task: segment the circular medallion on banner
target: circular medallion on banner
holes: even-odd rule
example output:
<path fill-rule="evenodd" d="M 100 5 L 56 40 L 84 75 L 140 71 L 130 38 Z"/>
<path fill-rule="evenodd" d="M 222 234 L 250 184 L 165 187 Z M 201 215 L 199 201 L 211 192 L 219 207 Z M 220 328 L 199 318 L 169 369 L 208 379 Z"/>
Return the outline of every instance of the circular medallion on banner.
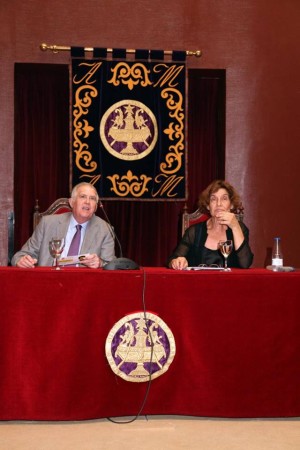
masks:
<path fill-rule="evenodd" d="M 171 331 L 164 321 L 156 315 L 152 313 L 137 312 L 124 317 L 115 324 L 109 333 L 106 341 L 105 350 L 108 361 L 113 372 L 125 380 L 133 382 L 145 382 L 158 377 L 167 371 L 174 358 L 176 350 L 174 337 Z"/>
<path fill-rule="evenodd" d="M 157 122 L 155 116 L 149 108 L 141 102 L 133 100 L 123 100 L 114 104 L 106 111 L 101 120 L 100 125 L 100 136 L 103 144 L 108 152 L 119 159 L 128 160 L 134 160 L 141 159 L 148 155 L 153 149 L 156 143 L 158 135 Z"/>

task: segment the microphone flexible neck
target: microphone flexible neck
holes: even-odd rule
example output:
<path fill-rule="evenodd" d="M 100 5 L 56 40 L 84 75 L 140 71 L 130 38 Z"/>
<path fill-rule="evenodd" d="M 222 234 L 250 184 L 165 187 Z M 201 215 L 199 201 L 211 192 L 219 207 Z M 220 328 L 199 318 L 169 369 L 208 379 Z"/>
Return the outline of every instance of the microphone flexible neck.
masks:
<path fill-rule="evenodd" d="M 117 243 L 119 248 L 120 256 L 121 259 L 123 256 L 123 254 L 121 244 L 115 232 L 113 227 L 105 210 L 101 201 L 99 199 L 99 206 L 102 210 L 109 228 L 111 234 L 113 238 Z"/>

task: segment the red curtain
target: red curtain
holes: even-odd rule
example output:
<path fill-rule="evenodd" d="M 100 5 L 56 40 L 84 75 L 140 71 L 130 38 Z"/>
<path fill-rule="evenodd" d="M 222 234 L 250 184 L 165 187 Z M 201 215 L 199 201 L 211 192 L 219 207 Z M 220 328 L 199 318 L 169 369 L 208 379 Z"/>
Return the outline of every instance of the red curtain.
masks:
<path fill-rule="evenodd" d="M 15 178 L 14 182 L 15 196 L 15 250 L 16 252 L 32 233 L 32 218 L 36 199 L 39 199 L 40 211 L 45 210 L 57 197 L 68 197 L 70 189 L 69 182 L 70 159 L 69 154 L 69 70 L 67 65 L 15 64 Z M 214 70 L 192 69 L 188 71 L 188 202 L 189 211 L 195 209 L 199 192 L 212 180 L 224 176 L 225 116 L 225 70 Z M 162 266 L 179 239 L 181 216 L 184 202 L 116 201 L 103 202 L 105 211 L 114 228 L 120 242 L 122 249 L 116 243 L 116 253 L 132 259 L 143 266 Z M 99 210 L 99 215 L 104 218 L 103 211 Z"/>
<path fill-rule="evenodd" d="M 58 197 L 69 196 L 69 77 L 68 66 L 64 65 L 34 64 L 15 64 L 15 130 L 14 183 L 15 235 L 15 251 L 19 249 L 32 233 L 35 200 L 38 199 L 42 212 Z"/>

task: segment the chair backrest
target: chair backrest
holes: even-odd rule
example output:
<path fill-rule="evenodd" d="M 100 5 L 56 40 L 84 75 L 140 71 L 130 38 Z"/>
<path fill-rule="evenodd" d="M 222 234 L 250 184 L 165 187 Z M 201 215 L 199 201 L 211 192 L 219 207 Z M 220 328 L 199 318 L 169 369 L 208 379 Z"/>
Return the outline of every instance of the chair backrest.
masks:
<path fill-rule="evenodd" d="M 8 265 L 11 265 L 11 260 L 14 254 L 14 227 L 15 223 L 14 212 L 12 211 L 8 213 Z"/>
<path fill-rule="evenodd" d="M 183 235 L 187 228 L 197 223 L 205 221 L 209 218 L 209 215 L 207 215 L 203 213 L 198 209 L 192 213 L 188 213 L 187 209 L 187 205 L 185 205 L 183 210 L 182 219 L 182 235 Z"/>
<path fill-rule="evenodd" d="M 39 207 L 38 200 L 36 200 L 33 217 L 33 230 L 37 226 L 42 217 L 47 215 L 60 214 L 72 211 L 72 209 L 69 203 L 69 199 L 67 198 L 60 198 L 56 200 L 48 207 L 47 211 L 41 212 L 39 211 Z"/>
<path fill-rule="evenodd" d="M 241 204 L 239 208 L 236 209 L 235 214 L 238 220 L 238 221 L 243 222 L 244 218 L 244 208 L 242 204 Z"/>
<path fill-rule="evenodd" d="M 191 213 L 187 213 L 187 206 L 185 205 L 183 210 L 182 219 L 182 235 L 183 235 L 186 229 L 192 225 L 196 224 L 197 223 L 207 221 L 210 216 L 206 214 L 203 213 L 198 209 Z M 240 206 L 235 212 L 235 214 L 238 220 L 242 222 L 243 221 L 244 213 L 244 208 L 241 204 Z"/>

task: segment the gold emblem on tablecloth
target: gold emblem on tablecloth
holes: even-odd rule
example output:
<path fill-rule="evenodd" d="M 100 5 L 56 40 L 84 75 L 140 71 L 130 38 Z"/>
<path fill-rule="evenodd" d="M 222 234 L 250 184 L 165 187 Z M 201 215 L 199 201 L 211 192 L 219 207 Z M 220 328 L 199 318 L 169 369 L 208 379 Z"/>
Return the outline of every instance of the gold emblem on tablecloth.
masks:
<path fill-rule="evenodd" d="M 106 342 L 105 350 L 108 361 L 114 373 L 128 381 L 141 382 L 156 378 L 166 372 L 174 358 L 176 350 L 174 337 L 168 326 L 157 315 L 150 313 L 139 312 L 126 316 L 116 323 L 109 333 Z"/>

